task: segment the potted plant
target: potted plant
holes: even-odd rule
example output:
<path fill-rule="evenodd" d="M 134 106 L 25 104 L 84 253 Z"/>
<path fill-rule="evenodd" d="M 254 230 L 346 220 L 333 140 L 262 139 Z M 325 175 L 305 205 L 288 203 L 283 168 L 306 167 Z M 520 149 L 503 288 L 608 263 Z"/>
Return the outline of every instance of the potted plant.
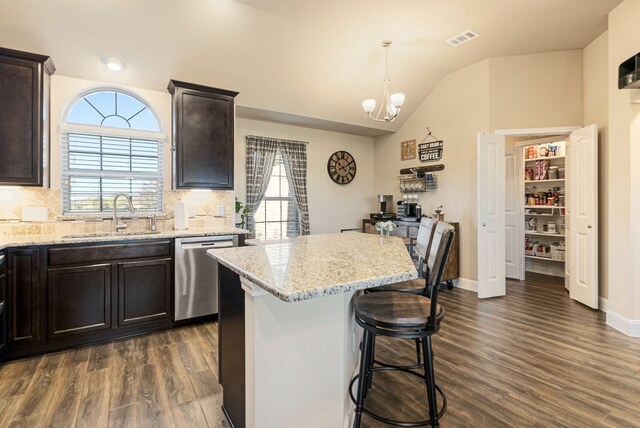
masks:
<path fill-rule="evenodd" d="M 391 221 L 388 221 L 384 222 L 377 222 L 375 225 L 376 230 L 380 231 L 381 235 L 381 237 L 388 236 L 389 236 L 391 232 L 395 230 L 397 227 L 397 225 Z"/>
<path fill-rule="evenodd" d="M 246 214 L 250 213 L 251 211 L 244 203 L 240 201 L 236 198 L 235 201 L 235 206 L 236 218 L 239 213 L 240 215 L 240 222 L 236 222 L 236 226 L 242 228 L 244 228 L 246 223 Z"/>

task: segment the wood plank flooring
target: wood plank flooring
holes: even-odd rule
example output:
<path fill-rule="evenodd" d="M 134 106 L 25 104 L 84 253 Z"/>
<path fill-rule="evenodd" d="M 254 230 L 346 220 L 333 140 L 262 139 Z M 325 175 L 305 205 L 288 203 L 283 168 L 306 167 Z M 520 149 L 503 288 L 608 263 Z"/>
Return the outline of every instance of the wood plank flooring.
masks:
<path fill-rule="evenodd" d="M 216 427 L 229 427 L 221 413 L 222 391 L 217 379 L 217 324 L 206 323 L 128 339 L 5 363 L 0 368 L 0 427 Z"/>
<path fill-rule="evenodd" d="M 448 397 L 448 410 L 441 422 L 442 427 L 640 427 L 640 339 L 628 337 L 606 326 L 604 313 L 591 310 L 570 300 L 565 289 L 555 278 L 531 274 L 526 282 L 508 282 L 507 297 L 479 301 L 474 293 L 458 289 L 441 292 L 441 302 L 447 312 L 441 330 L 434 338 L 437 382 Z M 5 363 L 0 368 L 0 427 L 229 427 L 220 411 L 222 392 L 217 380 L 217 327 L 215 323 L 206 323 L 114 342 Z M 375 376 L 369 406 L 377 412 L 399 418 L 415 419 L 426 418 L 425 388 L 419 379 L 402 374 L 377 372 Z M 415 356 L 414 342 L 381 338 L 377 343 L 377 358 L 400 363 L 413 363 Z M 363 427 L 387 426 L 364 416 Z"/>
<path fill-rule="evenodd" d="M 605 313 L 588 308 L 570 299 L 562 283 L 557 278 L 527 273 L 527 281 L 508 281 L 506 297 L 478 301 L 475 293 L 457 289 L 440 293 L 441 303 L 447 311 L 440 331 L 433 339 L 437 383 L 447 396 L 448 408 L 441 422 L 443 427 L 640 427 L 640 339 L 628 337 L 605 325 Z M 377 372 L 375 376 L 369 406 L 378 413 L 408 420 L 426 419 L 428 414 L 424 386 L 417 377 Z M 415 348 L 412 342 L 384 339 L 377 341 L 377 359 L 415 362 Z M 365 420 L 367 427 L 381 427 L 386 425 L 369 418 Z"/>

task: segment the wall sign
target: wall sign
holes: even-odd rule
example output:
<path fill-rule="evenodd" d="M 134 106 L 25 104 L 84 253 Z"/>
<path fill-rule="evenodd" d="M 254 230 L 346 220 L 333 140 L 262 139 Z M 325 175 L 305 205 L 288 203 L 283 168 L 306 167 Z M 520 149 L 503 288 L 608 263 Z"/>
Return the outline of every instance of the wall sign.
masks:
<path fill-rule="evenodd" d="M 414 138 L 413 140 L 409 140 L 401 142 L 401 161 L 407 160 L 416 159 L 416 141 Z"/>
<path fill-rule="evenodd" d="M 443 140 L 438 140 L 434 141 L 421 143 L 418 146 L 419 161 L 423 162 L 429 162 L 438 161 L 442 159 L 443 151 Z"/>

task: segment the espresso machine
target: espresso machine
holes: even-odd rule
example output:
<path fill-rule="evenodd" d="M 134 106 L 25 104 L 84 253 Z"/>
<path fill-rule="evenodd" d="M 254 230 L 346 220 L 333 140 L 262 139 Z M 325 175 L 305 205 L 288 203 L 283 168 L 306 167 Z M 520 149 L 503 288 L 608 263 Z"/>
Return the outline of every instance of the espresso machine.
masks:
<path fill-rule="evenodd" d="M 377 196 L 377 200 L 380 204 L 380 212 L 370 213 L 370 218 L 373 220 L 392 220 L 397 217 L 393 211 L 393 195 L 387 195 L 379 194 Z"/>

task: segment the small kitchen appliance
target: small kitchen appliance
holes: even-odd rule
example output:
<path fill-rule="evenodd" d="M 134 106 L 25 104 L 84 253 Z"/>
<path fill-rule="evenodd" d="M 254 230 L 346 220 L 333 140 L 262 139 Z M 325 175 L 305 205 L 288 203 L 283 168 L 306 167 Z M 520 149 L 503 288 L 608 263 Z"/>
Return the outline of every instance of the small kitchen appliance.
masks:
<path fill-rule="evenodd" d="M 377 199 L 380 204 L 380 211 L 375 213 L 371 213 L 369 217 L 373 220 L 388 220 L 395 219 L 396 215 L 391 211 L 393 206 L 393 195 L 388 195 L 378 194 Z"/>
<path fill-rule="evenodd" d="M 417 203 L 413 203 L 402 201 L 397 203 L 397 217 L 405 221 L 417 221 L 418 215 L 417 211 L 418 205 Z"/>

